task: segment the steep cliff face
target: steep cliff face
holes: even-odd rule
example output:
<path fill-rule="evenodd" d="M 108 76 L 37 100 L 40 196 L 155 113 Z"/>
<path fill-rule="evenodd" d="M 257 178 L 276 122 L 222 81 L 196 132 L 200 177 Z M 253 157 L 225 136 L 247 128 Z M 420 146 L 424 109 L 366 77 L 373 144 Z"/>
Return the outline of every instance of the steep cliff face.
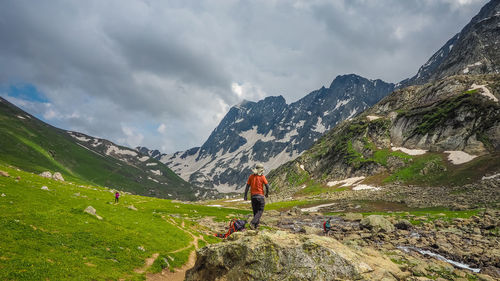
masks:
<path fill-rule="evenodd" d="M 251 172 L 251 168 L 256 162 L 264 163 L 265 169 L 269 171 L 290 160 L 294 159 L 311 146 L 325 132 L 343 120 L 351 118 L 363 111 L 384 97 L 394 89 L 394 85 L 380 80 L 371 80 L 351 74 L 336 77 L 328 88 L 323 87 L 309 94 L 296 102 L 288 104 L 282 96 L 269 97 L 257 102 L 245 101 L 231 109 L 201 147 L 168 155 L 155 155 L 183 178 L 193 184 L 200 187 L 210 187 L 222 192 L 231 192 L 243 187 L 246 179 Z"/>
<path fill-rule="evenodd" d="M 468 75 L 492 73 L 500 73 L 500 31 L 500 0 L 492 0 L 482 8 L 478 14 L 456 35 L 452 38 L 429 59 L 419 70 L 415 76 L 400 83 L 399 87 L 404 87 L 412 85 L 418 85 L 438 80 L 453 75 Z"/>
<path fill-rule="evenodd" d="M 384 173 L 388 174 L 410 165 L 411 151 L 419 150 L 422 154 L 435 152 L 456 151 L 466 152 L 471 157 L 489 154 L 497 154 L 500 150 L 500 106 L 498 100 L 500 96 L 500 74 L 485 75 L 453 76 L 439 81 L 421 86 L 414 86 L 396 91 L 382 100 L 376 105 L 355 118 L 344 122 L 336 127 L 319 140 L 312 148 L 295 160 L 273 171 L 269 176 L 275 188 L 283 190 L 299 190 L 298 183 L 304 182 L 303 178 L 310 178 L 323 183 L 330 181 L 357 176 L 368 176 Z M 442 167 L 438 163 L 432 164 L 428 163 L 423 167 L 431 172 Z"/>

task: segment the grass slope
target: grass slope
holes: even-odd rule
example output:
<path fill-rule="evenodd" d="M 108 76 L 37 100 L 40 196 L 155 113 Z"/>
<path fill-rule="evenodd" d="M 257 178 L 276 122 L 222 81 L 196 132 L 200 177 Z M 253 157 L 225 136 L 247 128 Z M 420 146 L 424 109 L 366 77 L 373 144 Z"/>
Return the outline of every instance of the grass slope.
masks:
<path fill-rule="evenodd" d="M 169 200 L 125 194 L 117 205 L 113 203 L 113 193 L 108 189 L 96 186 L 85 185 L 80 182 L 60 182 L 0 164 L 0 170 L 8 172 L 10 177 L 0 176 L 0 244 L 0 280 L 116 280 L 120 279 L 133 280 L 144 280 L 144 274 L 135 273 L 134 269 L 143 267 L 145 260 L 157 253 L 165 259 L 158 259 L 148 271 L 159 271 L 163 267 L 178 267 L 185 263 L 192 247 L 193 235 L 202 236 L 201 244 L 218 242 L 217 238 L 210 236 L 211 232 L 195 222 L 199 218 L 210 216 L 218 220 L 226 220 L 230 217 L 246 215 L 249 211 L 186 204 Z M 93 206 L 104 219 L 100 220 L 82 211 L 88 206 Z M 47 186 L 49 190 L 42 190 L 41 186 Z M 138 211 L 129 208 L 132 204 Z"/>
<path fill-rule="evenodd" d="M 103 153 L 95 152 L 80 144 L 65 131 L 51 126 L 28 114 L 0 97 L 0 163 L 11 164 L 31 172 L 40 173 L 44 171 L 61 172 L 65 178 L 76 180 L 81 179 L 93 184 L 113 187 L 139 194 L 166 198 L 195 199 L 192 187 L 173 172 L 168 167 L 153 159 L 148 160 L 140 165 L 118 160 Z M 156 162 L 154 169 L 161 171 L 161 176 L 155 175 L 145 166 L 147 162 Z"/>

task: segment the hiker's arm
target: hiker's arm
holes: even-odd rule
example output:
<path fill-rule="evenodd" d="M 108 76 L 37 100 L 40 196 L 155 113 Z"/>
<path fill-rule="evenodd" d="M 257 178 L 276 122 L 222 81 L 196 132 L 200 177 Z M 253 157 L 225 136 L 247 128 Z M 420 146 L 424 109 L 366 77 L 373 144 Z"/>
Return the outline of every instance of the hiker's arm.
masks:
<path fill-rule="evenodd" d="M 269 185 L 267 184 L 265 184 L 266 190 L 265 197 L 267 198 L 269 194 Z"/>
<path fill-rule="evenodd" d="M 250 185 L 248 184 L 246 184 L 246 186 L 244 194 L 244 199 L 246 202 L 247 198 L 247 195 Z"/>

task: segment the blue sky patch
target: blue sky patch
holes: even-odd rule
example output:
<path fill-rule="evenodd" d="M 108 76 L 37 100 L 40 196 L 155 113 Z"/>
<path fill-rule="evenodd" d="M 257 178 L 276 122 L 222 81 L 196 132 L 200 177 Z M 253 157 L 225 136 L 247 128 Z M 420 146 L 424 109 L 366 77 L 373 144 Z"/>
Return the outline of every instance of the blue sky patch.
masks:
<path fill-rule="evenodd" d="M 44 103 L 48 103 L 49 101 L 45 95 L 39 91 L 38 90 L 34 85 L 30 84 L 18 84 L 14 85 L 11 85 L 3 89 L 5 89 L 6 90 L 7 96 L 16 98 L 28 101 Z"/>

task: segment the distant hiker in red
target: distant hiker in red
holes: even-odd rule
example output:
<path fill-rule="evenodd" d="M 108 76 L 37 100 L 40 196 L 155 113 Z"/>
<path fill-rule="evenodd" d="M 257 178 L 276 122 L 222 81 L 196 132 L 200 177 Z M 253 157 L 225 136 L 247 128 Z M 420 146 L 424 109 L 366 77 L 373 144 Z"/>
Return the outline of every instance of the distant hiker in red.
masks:
<path fill-rule="evenodd" d="M 264 171 L 264 166 L 261 164 L 257 164 L 253 170 L 252 169 L 253 174 L 249 176 L 246 186 L 244 194 L 244 200 L 247 200 L 247 194 L 250 187 L 251 194 L 251 202 L 254 216 L 250 224 L 250 229 L 257 229 L 259 225 L 260 219 L 263 213 L 265 204 L 265 200 L 264 196 L 268 198 L 269 192 L 269 187 L 268 182 L 265 176 L 263 175 Z M 264 194 L 264 185 L 266 187 L 266 191 Z"/>
<path fill-rule="evenodd" d="M 115 194 L 115 203 L 118 203 L 120 195 L 119 191 L 118 193 L 117 191 Z"/>

